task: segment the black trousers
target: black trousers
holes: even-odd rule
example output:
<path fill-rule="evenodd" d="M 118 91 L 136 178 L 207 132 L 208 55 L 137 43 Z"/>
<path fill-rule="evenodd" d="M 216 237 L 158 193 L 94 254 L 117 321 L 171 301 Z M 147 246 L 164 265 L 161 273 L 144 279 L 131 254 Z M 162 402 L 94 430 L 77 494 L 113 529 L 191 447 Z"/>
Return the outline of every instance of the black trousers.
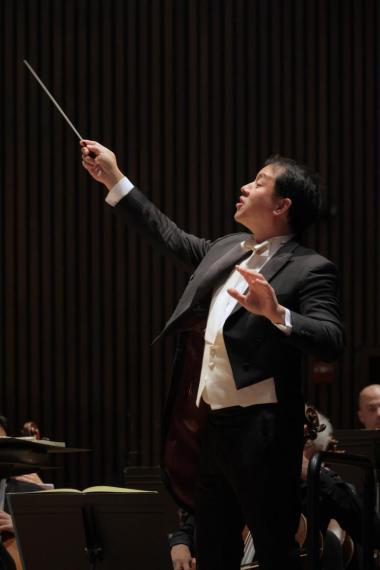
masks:
<path fill-rule="evenodd" d="M 299 488 L 303 443 L 303 406 L 293 413 L 277 404 L 263 404 L 246 408 L 236 407 L 210 412 L 201 443 L 201 462 L 196 494 L 197 566 L 199 570 L 238 570 L 243 552 L 241 532 L 245 524 L 250 528 L 261 570 L 277 570 L 286 564 L 294 570 L 300 568 L 299 549 L 294 537 L 298 527 L 300 515 Z"/>

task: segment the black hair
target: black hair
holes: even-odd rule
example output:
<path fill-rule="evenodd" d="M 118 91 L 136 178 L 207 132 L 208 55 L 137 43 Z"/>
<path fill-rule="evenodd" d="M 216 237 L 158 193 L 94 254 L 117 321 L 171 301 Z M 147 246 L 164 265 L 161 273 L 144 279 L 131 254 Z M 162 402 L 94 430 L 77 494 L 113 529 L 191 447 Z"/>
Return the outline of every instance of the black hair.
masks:
<path fill-rule="evenodd" d="M 318 174 L 314 172 L 306 166 L 292 159 L 277 154 L 270 157 L 265 161 L 265 165 L 272 165 L 281 167 L 285 170 L 276 177 L 275 184 L 275 193 L 282 197 L 291 199 L 292 203 L 289 209 L 289 223 L 292 229 L 296 234 L 300 234 L 319 218 L 321 210 L 320 179 Z"/>

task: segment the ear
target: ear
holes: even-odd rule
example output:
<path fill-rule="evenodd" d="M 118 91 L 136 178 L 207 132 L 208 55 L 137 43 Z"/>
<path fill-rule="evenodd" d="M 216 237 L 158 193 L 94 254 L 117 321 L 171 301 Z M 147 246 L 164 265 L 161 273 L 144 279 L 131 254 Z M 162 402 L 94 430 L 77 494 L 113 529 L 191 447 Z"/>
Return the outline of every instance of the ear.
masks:
<path fill-rule="evenodd" d="M 292 200 L 290 198 L 286 197 L 287 198 L 281 198 L 278 202 L 273 212 L 275 216 L 280 216 L 285 214 L 290 208 L 292 204 Z"/>

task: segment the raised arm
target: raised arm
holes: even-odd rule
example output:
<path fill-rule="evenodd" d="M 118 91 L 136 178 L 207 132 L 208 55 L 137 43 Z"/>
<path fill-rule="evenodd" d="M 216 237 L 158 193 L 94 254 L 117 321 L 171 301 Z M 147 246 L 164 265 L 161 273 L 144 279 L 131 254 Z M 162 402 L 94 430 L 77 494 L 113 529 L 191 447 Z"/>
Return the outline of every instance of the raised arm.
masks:
<path fill-rule="evenodd" d="M 208 251 L 211 242 L 188 233 L 182 230 L 169 218 L 164 214 L 141 192 L 128 181 L 118 166 L 115 154 L 105 147 L 94 141 L 82 140 L 82 163 L 84 167 L 96 181 L 101 182 L 109 192 L 109 196 L 117 194 L 120 189 L 120 195 L 115 199 L 107 199 L 108 203 L 114 206 L 115 213 L 139 231 L 164 253 L 172 255 L 184 265 L 187 270 L 193 271 Z"/>

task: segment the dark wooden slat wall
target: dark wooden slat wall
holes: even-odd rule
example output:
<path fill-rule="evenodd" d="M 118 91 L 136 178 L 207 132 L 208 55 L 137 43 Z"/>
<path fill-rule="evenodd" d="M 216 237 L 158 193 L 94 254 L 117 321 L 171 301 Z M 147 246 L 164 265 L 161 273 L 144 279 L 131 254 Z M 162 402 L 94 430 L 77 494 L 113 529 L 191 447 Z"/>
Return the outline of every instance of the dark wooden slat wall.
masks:
<path fill-rule="evenodd" d="M 327 182 L 328 216 L 309 233 L 306 240 L 340 265 L 348 345 L 333 384 L 313 384 L 310 376 L 306 387 L 307 397 L 326 411 L 337 427 L 354 427 L 357 391 L 376 376 L 380 341 L 378 185 L 379 180 L 380 86 L 380 4 L 373 0 L 68 0 L 0 0 L 1 147 L 1 359 L 0 410 L 9 416 L 14 432 L 26 418 L 34 418 L 48 437 L 95 450 L 91 455 L 66 459 L 56 482 L 81 485 L 97 482 L 120 482 L 123 465 L 157 465 L 162 408 L 170 374 L 173 340 L 151 347 L 151 342 L 169 315 L 187 279 L 182 268 L 160 256 L 133 231 L 122 226 L 103 203 L 104 193 L 81 169 L 77 140 L 21 63 L 24 57 L 33 65 L 84 136 L 100 140 L 115 150 L 127 175 L 187 230 L 213 238 L 233 230 L 234 201 L 240 185 L 251 178 L 267 155 L 277 151 L 307 162 L 321 172 Z"/>

